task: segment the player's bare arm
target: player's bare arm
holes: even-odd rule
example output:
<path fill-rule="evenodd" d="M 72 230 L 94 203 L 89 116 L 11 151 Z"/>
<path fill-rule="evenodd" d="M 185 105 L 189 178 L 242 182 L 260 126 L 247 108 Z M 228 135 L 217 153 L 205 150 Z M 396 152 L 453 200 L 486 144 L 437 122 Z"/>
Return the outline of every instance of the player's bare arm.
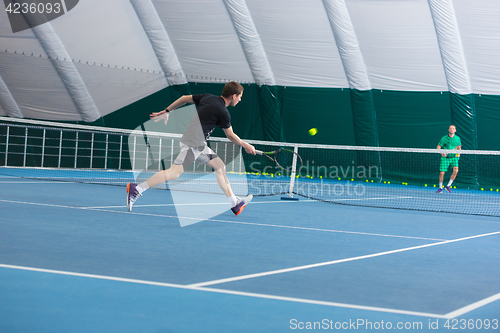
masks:
<path fill-rule="evenodd" d="M 175 101 L 164 110 L 159 112 L 155 112 L 151 114 L 150 115 L 150 119 L 157 118 L 155 122 L 159 121 L 163 119 L 166 126 L 168 120 L 169 114 L 172 111 L 188 103 L 194 103 L 192 96 L 193 95 L 184 95 Z"/>
<path fill-rule="evenodd" d="M 244 148 L 247 153 L 250 154 L 255 155 L 256 153 L 255 148 L 254 146 L 247 143 L 239 138 L 239 136 L 235 134 L 232 128 L 233 127 L 230 127 L 226 129 L 223 129 L 228 139 L 235 144 L 240 146 Z"/>
<path fill-rule="evenodd" d="M 446 157 L 447 155 L 448 154 L 442 153 L 441 152 L 441 156 Z M 442 148 L 439 144 L 436 149 L 441 149 Z"/>

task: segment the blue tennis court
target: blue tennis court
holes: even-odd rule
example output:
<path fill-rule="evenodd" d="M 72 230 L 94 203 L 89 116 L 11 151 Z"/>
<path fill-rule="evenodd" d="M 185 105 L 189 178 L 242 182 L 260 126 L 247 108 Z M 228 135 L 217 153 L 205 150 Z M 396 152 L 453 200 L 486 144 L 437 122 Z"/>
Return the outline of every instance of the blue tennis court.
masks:
<path fill-rule="evenodd" d="M 137 202 L 131 213 L 125 207 L 125 187 L 116 186 L 47 181 L 4 176 L 0 178 L 2 186 L 0 236 L 0 331 L 7 332 L 281 332 L 305 329 L 328 330 L 376 330 L 380 329 L 442 331 L 472 323 L 493 331 L 497 329 L 500 310 L 500 224 L 498 218 L 338 205 L 309 200 L 286 201 L 277 196 L 255 198 L 240 216 L 235 216 L 228 210 L 212 218 L 181 228 L 170 191 L 152 190 Z M 191 208 L 195 212 L 208 204 L 192 201 Z"/>

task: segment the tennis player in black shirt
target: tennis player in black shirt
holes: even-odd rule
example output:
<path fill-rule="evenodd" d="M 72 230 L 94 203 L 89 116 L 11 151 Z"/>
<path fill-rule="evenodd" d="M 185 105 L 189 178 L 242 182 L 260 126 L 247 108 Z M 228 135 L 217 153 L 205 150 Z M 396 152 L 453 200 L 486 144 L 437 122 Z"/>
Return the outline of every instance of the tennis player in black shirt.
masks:
<path fill-rule="evenodd" d="M 242 100 L 243 88 L 239 83 L 232 81 L 225 85 L 221 97 L 210 94 L 192 95 L 183 95 L 164 110 L 150 115 L 156 121 L 164 120 L 166 125 L 170 112 L 188 103 L 196 104 L 197 111 L 188 126 L 187 130 L 183 135 L 180 142 L 181 150 L 174 163 L 169 169 L 157 172 L 151 178 L 140 184 L 128 183 L 127 188 L 127 207 L 130 212 L 134 203 L 146 190 L 169 180 L 177 179 L 195 160 L 201 164 L 207 164 L 215 170 L 217 182 L 229 201 L 234 214 L 238 215 L 252 199 L 252 194 L 242 199 L 235 196 L 231 188 L 225 169 L 225 164 L 207 144 L 208 139 L 213 131 L 217 126 L 221 127 L 229 140 L 235 144 L 244 148 L 247 153 L 255 155 L 255 147 L 242 140 L 233 132 L 228 106 L 235 106 Z"/>

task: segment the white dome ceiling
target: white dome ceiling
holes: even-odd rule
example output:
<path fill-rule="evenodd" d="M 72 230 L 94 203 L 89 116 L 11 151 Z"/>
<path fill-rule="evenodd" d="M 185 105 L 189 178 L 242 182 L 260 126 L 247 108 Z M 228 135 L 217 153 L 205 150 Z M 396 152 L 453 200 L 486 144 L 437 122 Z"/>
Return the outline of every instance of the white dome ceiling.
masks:
<path fill-rule="evenodd" d="M 13 34 L 6 11 L 0 11 L 0 115 L 43 119 L 92 121 L 168 86 L 188 82 L 218 82 L 230 80 L 268 85 L 412 91 L 448 91 L 460 94 L 474 93 L 500 95 L 500 2 L 495 0 L 248 0 L 82 0 L 63 16 L 31 29 Z"/>

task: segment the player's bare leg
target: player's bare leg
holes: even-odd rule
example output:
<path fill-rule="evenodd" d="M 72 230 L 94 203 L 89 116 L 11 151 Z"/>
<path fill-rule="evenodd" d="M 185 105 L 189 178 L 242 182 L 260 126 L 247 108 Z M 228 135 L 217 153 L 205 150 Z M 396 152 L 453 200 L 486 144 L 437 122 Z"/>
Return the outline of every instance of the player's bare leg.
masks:
<path fill-rule="evenodd" d="M 445 188 L 450 194 L 451 192 L 451 186 L 456 177 L 458 173 L 458 167 L 453 167 L 453 172 L 450 178 L 450 180 L 448 184 Z"/>
<path fill-rule="evenodd" d="M 177 179 L 184 171 L 184 169 L 182 165 L 173 164 L 169 169 L 160 171 L 156 173 L 147 180 L 146 181 L 149 187 L 150 188 L 168 181 L 171 180 Z"/>
<path fill-rule="evenodd" d="M 160 171 L 156 173 L 147 180 L 139 185 L 132 183 L 127 184 L 127 207 L 130 212 L 133 205 L 138 198 L 142 196 L 142 193 L 146 190 L 155 186 L 171 180 L 177 179 L 184 171 L 183 166 L 174 164 L 169 169 Z"/>
<path fill-rule="evenodd" d="M 445 172 L 440 172 L 439 177 L 439 183 L 442 184 L 444 179 L 444 176 Z M 440 187 L 442 187 L 441 185 Z"/>
<path fill-rule="evenodd" d="M 227 177 L 225 164 L 223 162 L 218 156 L 207 164 L 215 170 L 216 178 L 219 186 L 230 202 L 232 211 L 236 215 L 240 214 L 248 203 L 252 200 L 253 196 L 250 195 L 242 199 L 235 196 L 232 190 L 231 186 Z"/>
<path fill-rule="evenodd" d="M 442 193 L 443 187 L 444 174 L 446 173 L 441 171 L 439 175 L 439 187 L 437 191 L 435 192 L 438 193 Z"/>
<path fill-rule="evenodd" d="M 209 162 L 208 165 L 214 169 L 216 176 L 217 181 L 219 186 L 223 192 L 228 198 L 234 195 L 231 186 L 227 177 L 225 163 L 224 165 L 223 161 L 218 157 Z"/>

